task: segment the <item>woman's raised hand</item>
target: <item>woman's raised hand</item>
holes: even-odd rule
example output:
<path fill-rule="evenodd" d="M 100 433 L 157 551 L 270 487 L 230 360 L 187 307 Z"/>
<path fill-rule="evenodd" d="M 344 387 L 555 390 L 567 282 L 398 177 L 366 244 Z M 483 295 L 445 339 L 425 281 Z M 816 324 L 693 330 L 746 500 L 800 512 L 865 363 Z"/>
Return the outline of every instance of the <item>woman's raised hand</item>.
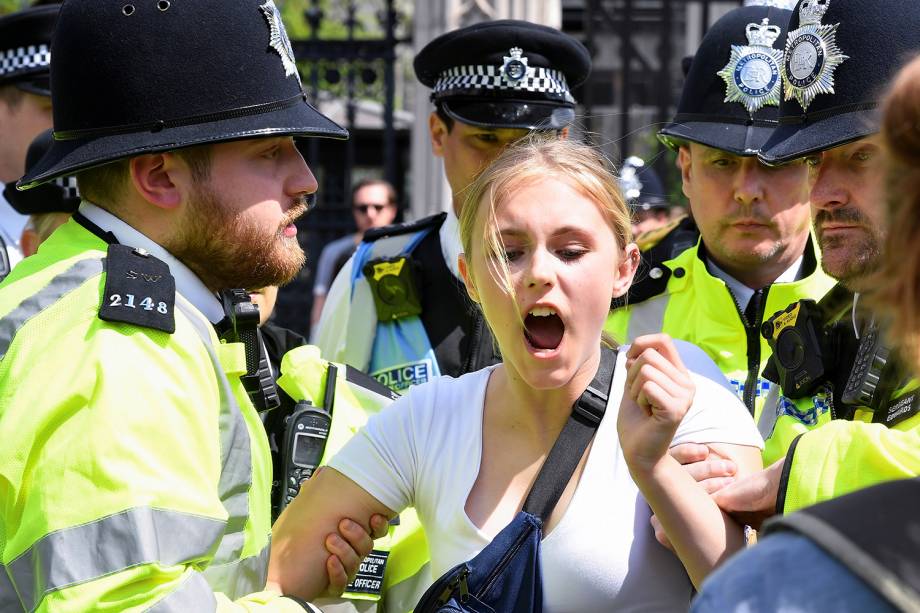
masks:
<path fill-rule="evenodd" d="M 618 414 L 618 432 L 624 456 L 631 471 L 651 471 L 667 453 L 677 428 L 692 403 L 695 391 L 695 386 L 670 337 L 664 333 L 637 337 L 627 352 L 627 376 L 623 397 Z"/>

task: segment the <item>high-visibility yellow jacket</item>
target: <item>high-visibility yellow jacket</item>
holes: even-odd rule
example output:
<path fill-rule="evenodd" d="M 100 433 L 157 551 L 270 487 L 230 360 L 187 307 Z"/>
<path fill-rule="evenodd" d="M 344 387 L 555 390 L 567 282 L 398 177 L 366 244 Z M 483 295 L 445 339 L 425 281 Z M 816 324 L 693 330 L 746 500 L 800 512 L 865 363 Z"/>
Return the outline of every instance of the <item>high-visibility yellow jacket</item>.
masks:
<path fill-rule="evenodd" d="M 399 524 L 392 528 L 388 536 L 375 542 L 375 553 L 384 552 L 385 565 L 382 586 L 346 592 L 345 599 L 378 601 L 378 610 L 390 613 L 405 613 L 413 609 L 421 595 L 432 582 L 429 566 L 428 543 L 415 511 L 410 508 L 399 514 Z M 346 376 L 337 378 L 336 400 L 328 439 L 322 460 L 325 465 L 366 422 L 368 418 L 389 403 L 389 399 L 361 385 L 361 378 L 370 378 L 349 367 L 339 367 Z M 314 404 L 324 397 L 327 371 L 327 363 L 319 358 L 319 348 L 305 346 L 289 351 L 283 358 L 281 368 L 283 374 L 277 382 L 296 401 L 307 400 Z M 342 378 L 350 385 L 342 389 Z M 349 381 L 354 374 L 355 381 Z"/>
<path fill-rule="evenodd" d="M 802 298 L 820 299 L 834 284 L 834 280 L 824 273 L 819 266 L 811 239 L 805 254 L 806 275 L 799 281 L 773 284 L 766 288 L 755 321 L 748 322 L 726 283 L 709 272 L 704 261 L 700 242 L 663 261 L 647 261 L 648 268 L 628 297 L 627 304 L 611 311 L 604 329 L 618 341 L 628 342 L 643 334 L 661 332 L 698 345 L 714 360 L 753 415 L 758 416 L 765 396 L 773 383 L 759 376 L 772 351 L 759 331 L 764 318 Z"/>
<path fill-rule="evenodd" d="M 176 294 L 174 334 L 98 318 L 105 277 L 106 243 L 71 220 L 0 285 L 0 489 L 0 611 L 34 611 L 303 611 L 295 601 L 264 590 L 269 551 L 271 462 L 264 429 L 238 378 L 246 369 L 243 345 L 219 343 L 209 321 L 181 295 Z"/>
<path fill-rule="evenodd" d="M 920 476 L 920 398 L 917 379 L 910 379 L 903 386 L 897 383 L 883 414 L 877 415 L 864 406 L 853 409 L 835 406 L 834 381 L 847 380 L 829 372 L 828 378 L 811 397 L 795 399 L 784 397 L 778 385 L 773 388 L 767 398 L 758 426 L 765 439 L 764 464 L 768 465 L 786 457 L 776 511 L 786 513 L 860 489 L 886 481 Z M 838 328 L 849 334 L 853 327 L 849 324 Z M 852 364 L 852 359 L 841 360 L 847 370 Z M 844 317 L 850 318 L 851 308 L 842 311 Z"/>

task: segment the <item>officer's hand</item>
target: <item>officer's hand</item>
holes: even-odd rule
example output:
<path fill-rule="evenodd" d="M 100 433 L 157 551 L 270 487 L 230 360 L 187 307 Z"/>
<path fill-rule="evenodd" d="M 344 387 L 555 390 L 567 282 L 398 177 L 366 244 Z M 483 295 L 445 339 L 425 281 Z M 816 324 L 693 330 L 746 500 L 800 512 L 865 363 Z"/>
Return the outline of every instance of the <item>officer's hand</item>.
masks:
<path fill-rule="evenodd" d="M 388 519 L 381 515 L 372 515 L 370 524 L 373 534 L 368 534 L 362 526 L 349 519 L 343 519 L 338 526 L 338 534 L 329 534 L 325 540 L 325 546 L 330 555 L 325 563 L 329 580 L 328 594 L 335 596 L 341 595 L 349 582 L 355 575 L 362 560 L 371 552 L 373 545 L 373 539 L 385 536 L 388 530 Z"/>
<path fill-rule="evenodd" d="M 719 455 L 705 444 L 685 443 L 669 448 L 669 454 L 681 464 L 694 480 L 698 482 L 708 494 L 712 494 L 733 482 L 738 466 L 732 461 Z"/>
<path fill-rule="evenodd" d="M 693 443 L 685 443 L 669 448 L 669 454 L 682 465 L 695 481 L 699 483 L 708 494 L 712 494 L 735 481 L 734 476 L 737 470 L 737 465 L 729 459 L 723 457 L 706 445 Z M 654 532 L 657 541 L 666 548 L 673 551 L 671 543 L 654 513 L 649 520 Z"/>
<path fill-rule="evenodd" d="M 775 514 L 778 494 L 785 457 L 765 469 L 738 480 L 715 493 L 712 497 L 721 509 L 730 515 L 740 524 L 746 524 L 759 530 L 764 520 Z"/>

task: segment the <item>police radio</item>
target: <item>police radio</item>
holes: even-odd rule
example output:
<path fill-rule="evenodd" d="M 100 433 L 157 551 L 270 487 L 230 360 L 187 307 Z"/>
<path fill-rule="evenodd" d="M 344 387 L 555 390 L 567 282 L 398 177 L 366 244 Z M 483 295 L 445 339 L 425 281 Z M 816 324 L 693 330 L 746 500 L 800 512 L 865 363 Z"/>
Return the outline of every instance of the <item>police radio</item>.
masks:
<path fill-rule="evenodd" d="M 256 409 L 261 412 L 277 408 L 280 404 L 280 399 L 275 382 L 272 376 L 267 354 L 262 344 L 258 328 L 260 319 L 258 306 L 251 301 L 251 297 L 247 291 L 242 289 L 234 289 L 221 291 L 221 298 L 226 318 L 219 326 L 221 341 L 242 343 L 245 347 L 246 365 L 246 373 L 240 379 Z"/>
<path fill-rule="evenodd" d="M 314 406 L 308 401 L 298 401 L 293 412 L 287 419 L 283 444 L 283 490 L 279 504 L 279 514 L 296 497 L 303 482 L 310 478 L 322 461 L 330 431 L 337 375 L 337 367 L 329 363 L 327 374 L 323 406 Z"/>
<path fill-rule="evenodd" d="M 841 397 L 842 402 L 847 405 L 860 407 L 875 411 L 888 401 L 897 381 L 897 375 L 893 372 L 895 369 L 890 350 L 882 341 L 883 335 L 875 321 L 869 321 L 863 327 L 853 366 Z"/>
<path fill-rule="evenodd" d="M 769 318 L 761 327 L 761 333 L 771 346 L 773 357 L 764 373 L 767 378 L 778 381 L 785 396 L 795 399 L 810 396 L 831 370 L 829 366 L 834 354 L 833 340 L 824 326 L 824 312 L 814 300 L 800 300 Z"/>

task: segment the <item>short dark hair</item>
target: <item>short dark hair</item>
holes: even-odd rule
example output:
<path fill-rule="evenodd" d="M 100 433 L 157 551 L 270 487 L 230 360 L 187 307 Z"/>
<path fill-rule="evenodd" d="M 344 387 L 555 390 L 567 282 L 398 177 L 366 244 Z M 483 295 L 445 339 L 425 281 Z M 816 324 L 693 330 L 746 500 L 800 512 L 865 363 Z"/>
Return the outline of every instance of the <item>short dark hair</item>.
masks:
<path fill-rule="evenodd" d="M 379 185 L 385 188 L 387 196 L 387 204 L 397 204 L 397 196 L 395 188 L 387 181 L 383 179 L 373 178 L 368 178 L 360 181 L 354 185 L 351 191 L 351 203 L 354 203 L 355 196 L 359 190 L 369 186 Z"/>
<path fill-rule="evenodd" d="M 114 206 L 121 193 L 129 173 L 130 158 L 126 158 L 82 171 L 76 175 L 79 191 L 84 198 L 96 204 Z M 204 182 L 209 179 L 211 168 L 211 150 L 210 145 L 201 145 L 180 149 L 173 151 L 189 166 L 192 176 L 196 183 Z"/>

